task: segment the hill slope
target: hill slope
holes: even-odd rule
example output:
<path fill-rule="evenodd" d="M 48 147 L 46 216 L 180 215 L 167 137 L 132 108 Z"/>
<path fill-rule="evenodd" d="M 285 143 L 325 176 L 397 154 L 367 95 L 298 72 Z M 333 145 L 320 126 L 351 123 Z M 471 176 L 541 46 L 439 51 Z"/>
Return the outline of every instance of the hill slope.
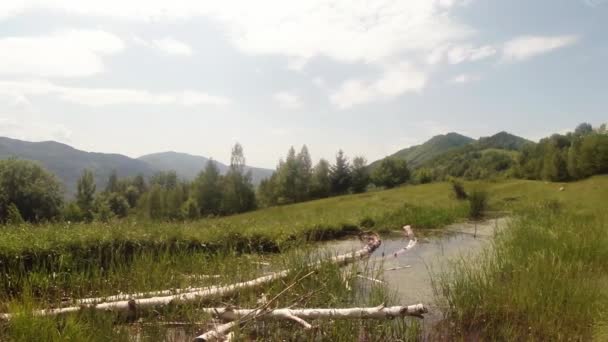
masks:
<path fill-rule="evenodd" d="M 31 142 L 8 138 L 0 137 L 0 159 L 7 159 L 13 157 L 28 160 L 37 161 L 50 171 L 55 174 L 64 185 L 67 195 L 73 195 L 76 191 L 76 183 L 85 168 L 93 171 L 98 189 L 104 188 L 112 171 L 116 170 L 119 177 L 131 177 L 141 174 L 148 177 L 160 171 L 166 171 L 175 170 L 181 178 L 192 180 L 206 165 L 208 158 L 172 152 L 153 154 L 136 159 L 118 154 L 112 154 L 88 152 L 76 149 L 68 145 L 52 141 L 38 142 Z M 258 185 L 261 180 L 270 176 L 273 171 L 267 169 L 248 167 L 252 174 L 252 182 Z M 215 162 L 222 173 L 227 171 L 229 167 L 224 164 Z"/>
<path fill-rule="evenodd" d="M 477 145 L 481 148 L 492 148 L 510 150 L 519 150 L 525 145 L 533 142 L 524 138 L 514 135 L 504 131 L 502 131 L 490 137 L 483 137 L 478 140 Z"/>
<path fill-rule="evenodd" d="M 170 152 L 161 152 L 142 156 L 137 159 L 147 163 L 154 168 L 160 170 L 172 170 L 176 171 L 179 177 L 188 180 L 192 180 L 203 170 L 210 159 L 205 157 L 192 155 L 184 153 Z M 263 180 L 271 176 L 274 170 L 251 167 L 246 167 L 246 170 L 251 171 L 252 175 L 252 182 L 257 185 Z M 229 167 L 221 162 L 214 161 L 221 173 L 224 174 L 228 171 Z"/>
<path fill-rule="evenodd" d="M 489 137 L 483 137 L 475 142 L 449 151 L 439 155 L 425 162 L 420 166 L 430 169 L 436 179 L 443 179 L 448 176 L 459 177 L 463 177 L 467 179 L 481 179 L 499 176 L 507 174 L 512 171 L 515 164 L 521 148 L 525 145 L 533 142 L 503 131 Z"/>
<path fill-rule="evenodd" d="M 134 176 L 140 174 L 151 176 L 155 171 L 151 166 L 144 162 L 123 155 L 86 152 L 79 150 L 67 145 L 51 141 L 41 142 L 30 142 L 0 137 L 0 159 L 6 159 L 13 157 L 40 162 L 46 168 L 57 176 L 64 183 L 67 194 L 74 194 L 77 180 L 85 168 L 94 171 L 98 188 L 103 188 L 112 170 L 116 170 L 120 177 Z"/>
<path fill-rule="evenodd" d="M 456 133 L 452 132 L 444 135 L 438 135 L 434 137 L 422 144 L 403 149 L 389 156 L 406 160 L 411 168 L 415 168 L 436 157 L 442 154 L 474 142 L 475 140 L 469 137 Z M 372 168 L 381 161 L 376 161 L 370 165 Z"/>

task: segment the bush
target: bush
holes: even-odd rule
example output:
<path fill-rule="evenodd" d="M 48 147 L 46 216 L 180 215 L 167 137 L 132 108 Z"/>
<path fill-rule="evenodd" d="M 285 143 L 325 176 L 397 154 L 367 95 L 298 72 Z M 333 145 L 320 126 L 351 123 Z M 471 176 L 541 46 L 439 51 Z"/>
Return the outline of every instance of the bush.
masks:
<path fill-rule="evenodd" d="M 39 165 L 30 161 L 12 159 L 0 161 L 0 221 L 8 221 L 9 207 L 14 206 L 18 211 L 24 220 L 34 222 L 54 219 L 60 215 L 63 197 L 60 184 L 54 176 Z"/>
<path fill-rule="evenodd" d="M 182 206 L 182 217 L 189 220 L 195 220 L 199 218 L 200 216 L 200 210 L 198 206 L 196 201 L 193 199 L 188 199 Z"/>
<path fill-rule="evenodd" d="M 106 200 L 100 200 L 96 206 L 96 211 L 94 215 L 94 219 L 95 221 L 107 223 L 115 217 L 114 213 Z"/>
<path fill-rule="evenodd" d="M 116 193 L 111 193 L 107 199 L 107 203 L 112 212 L 119 218 L 123 218 L 127 216 L 130 208 L 128 201 L 125 197 L 121 195 Z"/>
<path fill-rule="evenodd" d="M 454 180 L 452 180 L 452 188 L 456 199 L 460 200 L 464 200 L 468 198 L 468 196 L 462 183 L 458 181 Z"/>
<path fill-rule="evenodd" d="M 20 225 L 26 222 L 24 220 L 21 215 L 19 210 L 15 204 L 11 203 L 8 207 L 7 213 L 7 217 L 6 221 L 8 224 L 15 225 Z"/>
<path fill-rule="evenodd" d="M 427 168 L 421 168 L 415 171 L 414 177 L 415 181 L 420 184 L 425 184 L 429 183 L 433 181 L 433 174 L 431 170 Z"/>
<path fill-rule="evenodd" d="M 90 218 L 85 218 L 85 214 L 75 202 L 72 202 L 68 204 L 63 208 L 62 216 L 64 221 L 72 222 L 91 221 L 92 219 L 92 213 Z"/>
<path fill-rule="evenodd" d="M 366 217 L 361 220 L 359 225 L 364 228 L 372 228 L 375 226 L 375 222 L 372 218 L 368 217 Z"/>
<path fill-rule="evenodd" d="M 480 190 L 474 190 L 468 197 L 469 203 L 470 205 L 469 210 L 469 214 L 470 218 L 477 219 L 482 217 L 484 212 L 487 207 L 487 200 L 488 196 L 487 192 Z"/>
<path fill-rule="evenodd" d="M 389 157 L 382 160 L 372 173 L 372 182 L 377 186 L 382 186 L 387 188 L 391 188 L 406 183 L 410 178 L 410 171 L 406 161 L 401 159 Z"/>

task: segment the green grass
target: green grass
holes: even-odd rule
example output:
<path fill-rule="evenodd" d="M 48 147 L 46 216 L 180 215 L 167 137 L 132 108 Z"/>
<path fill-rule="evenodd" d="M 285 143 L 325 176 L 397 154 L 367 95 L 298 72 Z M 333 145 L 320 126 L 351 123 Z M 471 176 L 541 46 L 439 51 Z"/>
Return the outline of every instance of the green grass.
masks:
<path fill-rule="evenodd" d="M 411 223 L 416 229 L 441 227 L 468 217 L 469 204 L 455 199 L 449 183 L 435 183 L 333 198 L 294 205 L 270 208 L 230 217 L 183 223 L 166 223 L 126 220 L 108 223 L 25 225 L 0 228 L 0 311 L 22 312 L 20 318 L 9 324 L 0 324 L 0 340 L 98 341 L 127 340 L 135 328 L 143 333 L 143 340 L 166 339 L 167 328 L 159 324 L 153 326 L 129 325 L 129 320 L 116 314 L 83 312 L 54 318 L 33 317 L 27 313 L 33 308 L 57 306 L 64 297 L 75 298 L 242 281 L 271 271 L 289 267 L 296 270 L 291 278 L 264 288 L 269 297 L 279 292 L 307 270 L 306 262 L 317 257 L 309 242 L 337 238 L 367 229 L 386 232 Z M 599 339 L 608 336 L 606 307 L 607 270 L 606 214 L 602 214 L 608 194 L 608 175 L 574 183 L 562 184 L 520 180 L 463 183 L 468 191 L 479 189 L 487 191 L 490 210 L 517 217 L 514 224 L 496 239 L 496 248 L 475 264 L 461 264 L 455 273 L 444 279 L 442 290 L 449 305 L 446 315 L 457 329 L 457 337 L 483 336 L 489 339 L 565 339 L 579 336 Z M 385 288 L 363 283 L 349 291 L 343 284 L 340 269 L 329 265 L 287 293 L 278 305 L 297 305 L 305 307 L 318 307 L 391 304 L 394 300 Z M 265 340 L 356 340 L 360 331 L 370 332 L 372 336 L 387 340 L 403 336 L 410 340 L 419 337 L 419 326 L 402 321 L 374 322 L 318 322 L 320 329 L 305 333 L 288 322 L 244 326 L 243 334 Z M 145 323 L 175 321 L 196 322 L 208 320 L 197 312 L 197 307 L 229 304 L 244 307 L 254 307 L 261 290 L 251 290 L 227 299 L 144 310 L 139 318 Z M 191 275 L 221 275 L 219 279 L 192 279 Z M 190 326 L 191 334 L 201 330 L 201 326 Z M 259 266 L 259 261 L 270 262 L 270 267 Z"/>
<path fill-rule="evenodd" d="M 199 308 L 231 306 L 253 308 L 260 306 L 257 302 L 263 292 L 270 299 L 276 296 L 291 284 L 296 284 L 278 298 L 272 307 L 340 307 L 377 306 L 381 304 L 397 305 L 396 299 L 383 286 L 356 277 L 358 271 L 376 278 L 382 277 L 373 265 L 352 265 L 344 269 L 328 263 L 315 270 L 314 274 L 304 278 L 312 269 L 308 265 L 311 261 L 330 257 L 325 253 L 304 249 L 273 256 L 247 255 L 237 256 L 225 255 L 206 262 L 195 262 L 197 268 L 193 270 L 187 265 L 182 265 L 169 258 L 163 258 L 155 261 L 161 266 L 154 266 L 169 272 L 164 275 L 153 269 L 148 272 L 127 270 L 122 274 L 132 290 L 158 286 L 165 288 L 172 283 L 172 278 L 182 272 L 218 272 L 222 278 L 211 280 L 216 284 L 229 284 L 259 276 L 273 270 L 292 269 L 292 273 L 285 279 L 259 289 L 243 290 L 233 296 L 189 303 L 177 303 L 145 309 L 139 309 L 135 318 L 126 314 L 86 310 L 56 317 L 35 317 L 30 313 L 33 308 L 48 307 L 50 303 L 27 291 L 9 301 L 6 310 L 19 315 L 9 323 L 0 324 L 0 340 L 21 341 L 43 340 L 48 341 L 129 341 L 135 334 L 145 341 L 163 340 L 171 330 L 162 322 L 178 322 L 192 324 L 184 327 L 186 335 L 195 336 L 209 329 L 199 323 L 209 321 L 209 316 L 200 313 Z M 263 340 L 321 340 L 350 341 L 357 340 L 361 331 L 373 336 L 381 336 L 389 340 L 401 339 L 415 340 L 420 333 L 420 327 L 415 319 L 399 319 L 386 321 L 344 321 L 322 320 L 308 322 L 319 327 L 307 333 L 291 322 L 248 323 L 239 329 L 238 340 L 254 337 Z M 106 281 L 109 277 L 97 274 L 87 275 L 99 292 L 108 294 L 118 290 L 111 281 Z M 267 268 L 251 266 L 260 261 L 267 262 L 271 265 Z M 179 262 L 188 261 L 185 255 Z M 345 280 L 351 285 L 346 287 Z M 116 275 L 122 271 L 117 269 Z"/>
<path fill-rule="evenodd" d="M 438 291 L 445 300 L 447 322 L 452 324 L 451 332 L 452 338 L 465 340 L 475 337 L 484 340 L 582 340 L 601 339 L 606 337 L 606 319 L 608 312 L 608 215 L 603 211 L 608 195 L 606 191 L 606 177 L 597 177 L 583 182 L 568 184 L 563 192 L 558 191 L 559 184 L 530 183 L 526 182 L 497 184 L 494 188 L 499 190 L 495 204 L 508 199 L 511 208 L 517 213 L 512 223 L 495 240 L 493 246 L 474 262 L 468 260 L 457 263 L 449 274 L 443 274 Z M 524 185 L 528 191 L 516 200 L 511 199 Z"/>

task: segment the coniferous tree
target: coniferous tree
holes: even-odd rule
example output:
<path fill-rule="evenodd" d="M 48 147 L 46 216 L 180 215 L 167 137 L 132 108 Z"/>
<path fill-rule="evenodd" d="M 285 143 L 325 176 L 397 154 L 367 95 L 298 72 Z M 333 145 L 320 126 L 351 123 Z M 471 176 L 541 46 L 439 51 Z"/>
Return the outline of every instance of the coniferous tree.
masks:
<path fill-rule="evenodd" d="M 339 150 L 338 154 L 336 156 L 336 163 L 330 167 L 330 176 L 331 192 L 334 194 L 339 195 L 347 193 L 351 185 L 352 180 L 351 175 L 349 162 L 343 151 Z"/>
<path fill-rule="evenodd" d="M 278 200 L 280 204 L 292 203 L 296 202 L 297 196 L 298 166 L 298 160 L 293 145 L 289 150 L 285 162 L 280 161 L 277 173 L 278 191 L 279 195 Z"/>
<path fill-rule="evenodd" d="M 80 178 L 77 183 L 77 187 L 76 202 L 83 216 L 86 221 L 91 221 L 93 218 L 95 195 L 96 190 L 96 186 L 93 173 L 89 170 L 84 170 Z"/>
<path fill-rule="evenodd" d="M 355 193 L 360 193 L 365 192 L 370 182 L 370 177 L 369 172 L 367 168 L 367 161 L 364 157 L 360 156 L 353 159 L 351 172 L 352 182 L 352 191 Z"/>
<path fill-rule="evenodd" d="M 230 170 L 223 179 L 223 184 L 222 188 L 223 192 L 221 209 L 224 214 L 232 214 L 239 213 L 255 209 L 256 205 L 255 194 L 251 180 L 251 172 L 245 172 L 245 159 L 243 149 L 241 145 L 237 143 L 232 150 Z"/>
<path fill-rule="evenodd" d="M 312 173 L 312 163 L 310 155 L 307 146 L 303 145 L 300 152 L 296 158 L 296 169 L 295 192 L 295 201 L 300 202 L 309 199 Z"/>
<path fill-rule="evenodd" d="M 331 191 L 330 168 L 329 163 L 322 158 L 314 168 L 311 183 L 311 194 L 312 198 L 325 198 L 330 196 Z"/>

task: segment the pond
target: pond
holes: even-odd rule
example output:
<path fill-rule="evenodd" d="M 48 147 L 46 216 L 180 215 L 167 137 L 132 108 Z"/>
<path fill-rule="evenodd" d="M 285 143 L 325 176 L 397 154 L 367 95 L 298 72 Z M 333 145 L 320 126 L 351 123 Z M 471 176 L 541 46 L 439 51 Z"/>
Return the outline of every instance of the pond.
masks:
<path fill-rule="evenodd" d="M 430 309 L 425 320 L 426 325 L 435 323 L 442 318 L 441 313 L 437 305 L 432 284 L 432 274 L 440 272 L 450 266 L 450 262 L 459 258 L 467 259 L 473 257 L 482 251 L 484 247 L 488 246 L 496 232 L 506 226 L 508 218 L 499 218 L 480 222 L 470 222 L 453 224 L 441 229 L 429 230 L 425 229 L 415 230 L 419 243 L 412 249 L 396 257 L 392 254 L 407 245 L 409 240 L 402 234 L 393 234 L 382 237 L 382 246 L 372 254 L 372 262 L 383 262 L 384 273 L 383 279 L 394 292 L 401 305 L 408 305 L 422 303 Z M 324 247 L 332 250 L 336 253 L 341 253 L 360 248 L 362 244 L 356 239 L 350 239 L 327 243 Z"/>

